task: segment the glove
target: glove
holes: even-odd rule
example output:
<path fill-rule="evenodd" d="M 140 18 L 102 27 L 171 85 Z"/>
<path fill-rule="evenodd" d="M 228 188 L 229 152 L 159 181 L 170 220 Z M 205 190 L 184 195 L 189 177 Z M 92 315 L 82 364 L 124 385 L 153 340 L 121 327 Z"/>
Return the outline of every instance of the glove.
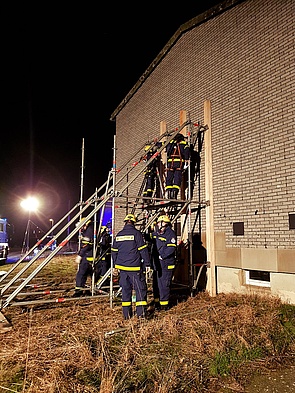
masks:
<path fill-rule="evenodd" d="M 113 267 L 113 272 L 112 270 L 113 276 L 117 277 L 119 273 L 118 274 L 118 269 L 114 268 Z"/>
<path fill-rule="evenodd" d="M 185 162 L 183 169 L 184 171 L 188 168 L 189 164 L 188 162 Z"/>
<path fill-rule="evenodd" d="M 145 269 L 145 273 L 148 274 L 151 272 L 151 267 L 149 266 L 148 265 Z"/>
<path fill-rule="evenodd" d="M 159 255 L 159 260 L 163 260 L 164 259 L 160 256 Z"/>
<path fill-rule="evenodd" d="M 151 231 L 155 231 L 155 230 L 157 223 L 156 221 L 152 223 L 150 229 L 151 227 Z"/>
<path fill-rule="evenodd" d="M 77 255 L 75 259 L 75 261 L 78 265 L 82 259 L 82 257 L 78 255 Z"/>

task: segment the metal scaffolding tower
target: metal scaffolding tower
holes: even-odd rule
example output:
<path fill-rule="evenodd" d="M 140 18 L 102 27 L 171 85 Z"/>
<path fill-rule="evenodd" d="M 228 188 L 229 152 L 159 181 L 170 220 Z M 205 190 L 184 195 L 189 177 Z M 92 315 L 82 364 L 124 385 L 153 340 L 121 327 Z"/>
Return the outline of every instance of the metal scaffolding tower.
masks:
<path fill-rule="evenodd" d="M 108 202 L 112 202 L 112 225 L 113 229 L 119 208 L 131 211 L 138 216 L 138 224 L 142 232 L 147 231 L 152 224 L 163 211 L 170 216 L 172 224 L 175 228 L 179 241 L 179 247 L 184 245 L 187 252 L 186 261 L 188 265 L 188 275 L 186 284 L 192 293 L 196 290 L 200 274 L 207 261 L 199 265 L 199 270 L 193 260 L 193 234 L 196 227 L 201 236 L 201 210 L 208 203 L 200 201 L 193 201 L 193 190 L 196 185 L 200 188 L 200 157 L 204 136 L 207 126 L 202 126 L 187 120 L 180 127 L 168 132 L 163 133 L 159 139 L 161 143 L 151 144 L 152 156 L 146 161 L 141 159 L 145 144 L 117 170 L 116 165 L 116 138 L 114 138 L 113 168 L 110 170 L 107 181 L 84 202 L 82 197 L 83 183 L 83 173 L 81 177 L 81 197 L 79 202 L 57 222 L 53 225 L 47 233 L 15 263 L 7 273 L 0 277 L 0 310 L 12 305 L 23 305 L 24 303 L 16 299 L 45 266 L 56 256 L 81 229 L 83 225 L 81 218 L 84 214 L 86 222 L 98 214 L 103 217 L 105 207 Z M 163 179 L 158 171 L 158 180 L 160 191 L 151 197 L 142 196 L 143 186 L 139 187 L 139 192 L 133 195 L 129 191 L 129 186 L 135 183 L 144 172 L 148 166 L 164 152 L 167 146 L 185 127 L 189 128 L 187 137 L 191 150 L 190 164 L 187 170 L 187 176 L 184 199 L 165 199 Z M 114 298 L 118 293 L 113 286 L 112 265 L 110 269 L 104 276 L 97 285 L 92 280 L 90 297 L 105 296 L 109 297 L 111 306 Z M 39 300 L 25 303 L 26 304 L 60 302 L 78 299 L 70 298 L 59 298 L 57 299 Z M 103 285 L 109 276 L 111 277 L 109 291 L 103 291 Z M 49 234 L 53 235 L 43 248 L 39 249 L 40 244 L 46 240 Z M 63 237 L 54 250 L 48 251 L 53 243 L 57 241 Z M 29 261 L 23 264 L 22 268 L 16 273 L 16 268 L 23 262 L 27 260 L 30 255 Z M 95 232 L 99 234 L 102 222 L 101 218 Z M 192 220 L 193 213 L 196 218 Z M 28 273 L 30 267 L 32 271 Z M 96 243 L 94 253 L 97 247 Z"/>

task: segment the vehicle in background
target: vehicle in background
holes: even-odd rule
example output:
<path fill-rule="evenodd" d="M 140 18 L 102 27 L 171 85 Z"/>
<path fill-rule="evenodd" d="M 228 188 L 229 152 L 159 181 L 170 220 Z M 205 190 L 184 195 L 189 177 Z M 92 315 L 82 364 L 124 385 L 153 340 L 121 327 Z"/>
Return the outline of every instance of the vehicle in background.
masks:
<path fill-rule="evenodd" d="M 8 225 L 9 225 L 6 218 L 0 218 L 0 265 L 4 265 L 6 263 L 8 254 L 9 252 L 9 242 L 8 229 Z"/>
<path fill-rule="evenodd" d="M 56 249 L 57 245 L 57 241 L 56 239 L 51 243 L 51 240 L 55 238 L 53 237 L 55 236 L 49 235 L 40 243 L 39 247 L 34 250 L 35 253 L 38 253 L 41 249 L 45 248 L 52 251 Z M 50 246 L 47 246 L 47 245 L 50 241 L 51 245 L 50 243 Z"/>

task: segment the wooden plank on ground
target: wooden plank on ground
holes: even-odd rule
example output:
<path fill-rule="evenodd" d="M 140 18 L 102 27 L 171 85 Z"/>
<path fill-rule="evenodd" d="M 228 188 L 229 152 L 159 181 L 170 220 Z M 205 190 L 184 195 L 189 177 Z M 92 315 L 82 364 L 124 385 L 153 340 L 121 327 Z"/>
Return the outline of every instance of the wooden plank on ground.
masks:
<path fill-rule="evenodd" d="M 0 314 L 0 333 L 3 333 L 8 331 L 12 329 L 12 325 L 11 324 L 2 313 L 1 311 Z"/>

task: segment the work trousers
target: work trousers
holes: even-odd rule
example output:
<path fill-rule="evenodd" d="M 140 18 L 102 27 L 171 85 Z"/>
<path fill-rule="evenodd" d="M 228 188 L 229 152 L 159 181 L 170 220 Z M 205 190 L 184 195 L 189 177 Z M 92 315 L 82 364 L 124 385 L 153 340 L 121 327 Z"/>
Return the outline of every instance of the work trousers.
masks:
<path fill-rule="evenodd" d="M 146 280 L 145 276 L 142 271 L 136 271 L 138 272 L 130 271 L 120 270 L 120 279 L 119 283 L 122 289 L 122 309 L 124 318 L 128 319 L 132 317 L 132 291 L 134 288 L 136 295 L 136 313 L 138 317 L 144 317 L 147 304 L 147 287 Z"/>
<path fill-rule="evenodd" d="M 95 281 L 99 280 L 99 278 L 103 277 L 111 267 L 111 262 L 109 258 L 104 258 L 102 259 L 96 263 L 95 268 Z"/>
<path fill-rule="evenodd" d="M 153 169 L 148 169 L 148 170 L 145 175 L 146 183 L 144 193 L 143 195 L 148 197 L 152 197 L 155 187 L 156 171 Z"/>
<path fill-rule="evenodd" d="M 92 263 L 87 260 L 87 257 L 82 257 L 82 259 L 80 262 L 78 270 L 76 277 L 76 289 L 80 289 L 85 288 L 86 280 L 87 282 L 87 277 L 92 275 Z"/>
<path fill-rule="evenodd" d="M 182 176 L 182 170 L 181 168 L 182 164 L 181 162 L 177 162 L 172 165 L 172 163 L 168 163 L 167 169 L 166 184 L 166 189 L 175 189 L 179 190 L 181 188 Z"/>
<path fill-rule="evenodd" d="M 157 267 L 157 270 L 152 274 L 154 274 L 153 279 L 153 285 L 154 299 L 159 299 L 160 305 L 163 306 L 168 306 L 169 302 L 171 285 L 173 276 L 174 269 L 168 269 L 169 264 L 162 261 L 161 262 L 161 266 Z"/>

